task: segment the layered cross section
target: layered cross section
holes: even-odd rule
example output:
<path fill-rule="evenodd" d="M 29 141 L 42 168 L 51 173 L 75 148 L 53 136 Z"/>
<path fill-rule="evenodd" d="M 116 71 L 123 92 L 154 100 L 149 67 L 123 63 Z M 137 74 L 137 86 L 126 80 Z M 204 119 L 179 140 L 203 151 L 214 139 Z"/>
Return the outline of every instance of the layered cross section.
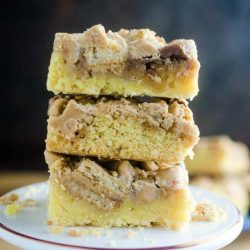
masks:
<path fill-rule="evenodd" d="M 48 207 L 48 215 L 54 224 L 68 226 L 82 225 L 105 226 L 162 226 L 170 228 L 180 228 L 189 222 L 195 204 L 188 188 L 188 175 L 183 162 L 186 156 L 192 155 L 192 149 L 199 141 L 199 131 L 186 100 L 194 97 L 198 92 L 198 74 L 200 66 L 194 41 L 182 39 L 167 42 L 149 29 L 136 29 L 128 30 L 122 29 L 118 32 L 106 31 L 102 25 L 95 25 L 84 32 L 75 34 L 61 33 L 56 34 L 48 73 L 47 88 L 56 95 L 49 101 L 48 122 L 45 154 L 50 173 L 49 183 L 50 187 Z"/>

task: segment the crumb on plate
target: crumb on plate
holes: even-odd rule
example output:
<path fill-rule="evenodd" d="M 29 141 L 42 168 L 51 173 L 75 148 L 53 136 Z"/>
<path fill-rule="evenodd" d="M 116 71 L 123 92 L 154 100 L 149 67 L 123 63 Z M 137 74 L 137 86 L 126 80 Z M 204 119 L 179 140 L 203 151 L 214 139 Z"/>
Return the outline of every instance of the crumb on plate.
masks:
<path fill-rule="evenodd" d="M 11 203 L 13 204 L 7 204 L 5 210 L 5 215 L 16 215 L 21 212 L 21 211 L 23 207 L 21 204 L 15 203 Z"/>
<path fill-rule="evenodd" d="M 83 236 L 83 232 L 84 231 L 75 229 L 71 229 L 68 231 L 68 235 L 74 237 L 79 237 Z"/>
<path fill-rule="evenodd" d="M 48 225 L 53 225 L 53 222 L 50 220 L 48 220 L 44 223 Z"/>
<path fill-rule="evenodd" d="M 102 232 L 102 229 L 100 228 L 91 228 L 89 229 L 88 229 L 86 233 L 91 236 L 95 236 L 100 237 Z"/>
<path fill-rule="evenodd" d="M 214 222 L 217 221 L 223 217 L 225 213 L 225 211 L 213 204 L 207 201 L 206 202 L 202 202 L 197 204 L 194 212 L 192 216 L 192 220 L 195 221 L 210 221 Z"/>
<path fill-rule="evenodd" d="M 32 199 L 27 199 L 22 202 L 23 207 L 33 207 L 38 205 L 38 202 Z"/>
<path fill-rule="evenodd" d="M 48 227 L 49 233 L 54 234 L 59 234 L 63 232 L 64 231 L 64 227 L 62 226 L 52 225 Z"/>
<path fill-rule="evenodd" d="M 6 205 L 14 203 L 18 201 L 19 197 L 19 195 L 15 193 L 13 193 L 11 194 L 5 195 L 1 197 L 0 198 L 0 205 Z"/>
<path fill-rule="evenodd" d="M 136 232 L 132 231 L 134 230 L 128 229 L 127 234 L 127 238 L 129 238 L 129 239 L 134 237 L 136 234 Z"/>
<path fill-rule="evenodd" d="M 38 203 L 34 200 L 30 199 L 25 200 L 21 202 L 15 202 L 19 199 L 19 196 L 14 196 L 11 198 L 13 201 L 12 203 L 8 203 L 6 204 L 5 213 L 7 215 L 16 215 L 22 211 L 22 209 L 28 207 L 33 206 L 37 206 Z M 14 201 L 15 199 L 16 201 Z"/>

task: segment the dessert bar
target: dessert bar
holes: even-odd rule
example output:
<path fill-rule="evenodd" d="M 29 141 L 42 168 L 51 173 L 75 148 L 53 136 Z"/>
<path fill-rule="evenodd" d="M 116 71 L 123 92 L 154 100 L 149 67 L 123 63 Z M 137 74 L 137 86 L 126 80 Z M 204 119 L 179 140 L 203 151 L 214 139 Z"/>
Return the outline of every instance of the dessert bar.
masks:
<path fill-rule="evenodd" d="M 46 142 L 47 150 L 55 152 L 73 155 L 88 156 L 93 156 L 114 159 L 127 159 L 141 161 L 163 161 L 172 163 L 176 163 L 184 160 L 185 156 L 192 152 L 193 146 L 198 142 L 199 136 L 199 132 L 198 128 L 194 123 L 192 113 L 185 100 L 166 99 L 150 98 L 150 101 L 144 101 L 139 98 L 121 98 L 115 99 L 110 97 L 94 98 L 81 96 L 67 97 L 62 97 L 58 96 L 50 100 L 47 138 Z"/>
<path fill-rule="evenodd" d="M 194 203 L 188 188 L 188 176 L 185 167 L 180 164 L 176 164 L 171 166 L 168 164 L 164 165 L 153 162 L 143 162 L 99 159 L 95 158 L 75 157 L 71 157 L 63 155 L 45 152 L 46 160 L 49 166 L 50 176 L 49 182 L 50 188 L 48 207 L 49 218 L 54 224 L 67 226 L 80 225 L 107 226 L 147 226 L 156 225 L 171 228 L 179 228 L 189 222 L 191 213 L 194 208 Z"/>
<path fill-rule="evenodd" d="M 158 36 L 152 31 L 148 29 L 137 29 L 128 30 L 122 29 L 118 32 L 106 31 L 102 25 L 95 25 L 84 32 L 71 34 L 67 33 L 57 33 L 55 37 L 53 52 L 51 58 L 47 83 L 48 90 L 52 91 L 56 94 L 60 93 L 69 94 L 85 94 L 97 96 L 102 95 L 143 96 L 156 96 L 174 98 L 193 98 L 198 92 L 198 74 L 200 66 L 197 56 L 196 46 L 193 40 L 188 40 L 182 39 L 166 42 L 163 38 Z"/>

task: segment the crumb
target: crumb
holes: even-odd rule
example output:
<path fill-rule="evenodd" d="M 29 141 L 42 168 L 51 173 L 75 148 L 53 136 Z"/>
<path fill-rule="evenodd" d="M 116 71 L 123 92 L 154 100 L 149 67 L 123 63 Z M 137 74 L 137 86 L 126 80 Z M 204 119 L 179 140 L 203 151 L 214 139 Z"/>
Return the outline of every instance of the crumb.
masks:
<path fill-rule="evenodd" d="M 18 201 L 19 197 L 19 195 L 15 193 L 13 193 L 11 194 L 2 196 L 1 198 L 0 196 L 0 205 L 6 205 L 14 203 Z"/>
<path fill-rule="evenodd" d="M 17 203 L 17 202 L 10 203 L 6 205 L 5 212 L 6 215 L 15 215 L 21 212 L 23 208 L 31 206 L 37 206 L 38 203 L 34 200 L 30 199 L 28 199 L 22 202 Z M 19 199 L 19 196 L 17 199 L 16 195 L 15 197 L 11 199 L 15 200 Z"/>
<path fill-rule="evenodd" d="M 52 225 L 48 227 L 49 233 L 55 234 L 59 234 L 63 232 L 64 231 L 64 227 L 62 226 L 61 226 Z"/>
<path fill-rule="evenodd" d="M 65 191 L 66 189 L 64 185 L 62 184 L 60 185 L 63 190 Z"/>
<path fill-rule="evenodd" d="M 128 238 L 133 238 L 136 234 L 133 230 L 129 229 L 128 228 L 127 237 Z"/>
<path fill-rule="evenodd" d="M 92 235 L 90 236 L 95 236 L 100 237 L 101 235 L 101 229 L 97 228 L 92 228 L 87 230 L 87 234 Z"/>
<path fill-rule="evenodd" d="M 81 230 L 71 229 L 68 231 L 68 235 L 74 237 L 79 237 L 83 236 L 83 232 Z"/>
<path fill-rule="evenodd" d="M 47 220 L 45 223 L 48 225 L 53 225 L 53 222 L 51 220 Z"/>
<path fill-rule="evenodd" d="M 110 240 L 112 241 L 109 241 L 110 246 L 115 247 L 116 245 L 116 241 L 114 240 Z"/>
<path fill-rule="evenodd" d="M 192 220 L 195 221 L 217 221 L 223 217 L 224 213 L 224 211 L 220 208 L 215 205 L 210 203 L 211 202 L 202 202 L 197 204 L 194 212 L 192 216 Z"/>
<path fill-rule="evenodd" d="M 38 202 L 32 199 L 26 199 L 28 200 L 24 200 L 22 203 L 23 207 L 37 206 L 38 204 Z"/>
<path fill-rule="evenodd" d="M 8 215 L 15 215 L 21 212 L 21 211 L 23 207 L 21 204 L 14 203 L 12 204 L 7 204 L 6 208 L 5 209 L 5 214 Z"/>

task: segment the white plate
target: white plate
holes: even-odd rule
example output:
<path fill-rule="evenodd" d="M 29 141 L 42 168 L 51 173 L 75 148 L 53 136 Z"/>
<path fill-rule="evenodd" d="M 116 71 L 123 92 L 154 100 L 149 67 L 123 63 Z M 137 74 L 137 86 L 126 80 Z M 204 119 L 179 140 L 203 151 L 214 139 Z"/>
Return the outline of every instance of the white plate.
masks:
<path fill-rule="evenodd" d="M 195 187 L 191 187 L 192 193 L 197 201 L 206 199 L 226 210 L 227 216 L 223 219 L 217 222 L 191 222 L 184 230 L 176 231 L 159 228 L 135 228 L 131 229 L 136 234 L 131 238 L 127 237 L 129 229 L 125 228 L 102 229 L 101 236 L 96 236 L 86 235 L 82 237 L 72 237 L 67 234 L 68 227 L 62 234 L 52 234 L 48 232 L 48 227 L 45 223 L 47 219 L 46 216 L 46 199 L 48 191 L 47 183 L 39 183 L 24 187 L 11 191 L 19 194 L 22 199 L 31 198 L 39 202 L 39 206 L 26 208 L 19 215 L 8 217 L 4 216 L 4 207 L 0 205 L 0 237 L 9 242 L 24 249 L 37 250 L 58 249 L 62 250 L 77 249 L 159 249 L 218 249 L 223 247 L 233 241 L 239 234 L 242 229 L 243 219 L 239 211 L 231 202 L 205 190 Z M 82 228 L 87 231 L 87 226 Z"/>

